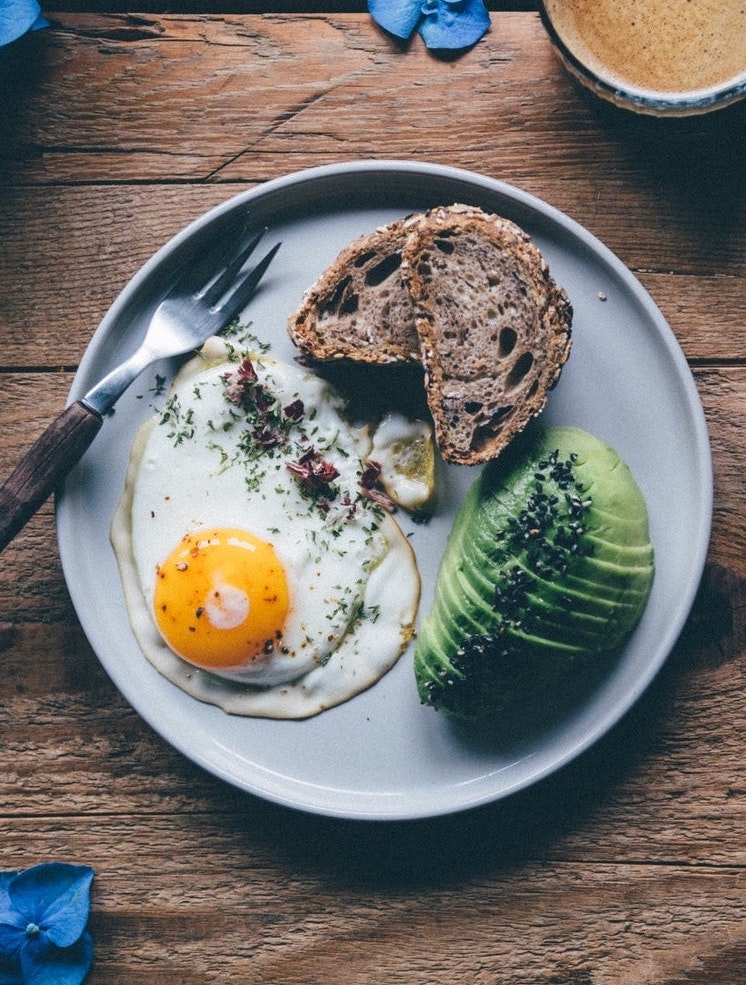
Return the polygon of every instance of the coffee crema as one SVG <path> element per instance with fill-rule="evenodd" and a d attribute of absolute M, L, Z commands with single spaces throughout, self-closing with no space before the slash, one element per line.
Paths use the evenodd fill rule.
<path fill-rule="evenodd" d="M 560 40 L 575 59 L 606 84 L 646 95 L 660 95 L 665 97 L 688 96 L 746 82 L 746 0 L 544 0 L 545 11 Z"/>

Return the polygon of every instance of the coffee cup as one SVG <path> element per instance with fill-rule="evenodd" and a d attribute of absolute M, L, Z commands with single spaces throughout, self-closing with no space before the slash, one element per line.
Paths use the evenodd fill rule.
<path fill-rule="evenodd" d="M 691 116 L 722 108 L 746 97 L 746 4 L 741 0 L 539 0 L 539 12 L 554 47 L 566 69 L 583 87 L 618 107 L 653 116 Z"/>

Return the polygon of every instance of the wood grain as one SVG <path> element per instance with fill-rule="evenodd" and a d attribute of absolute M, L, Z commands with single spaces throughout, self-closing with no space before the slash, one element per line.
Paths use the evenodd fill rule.
<path fill-rule="evenodd" d="M 116 297 L 143 263 L 172 236 L 205 211 L 254 186 L 250 182 L 227 185 L 82 186 L 56 188 L 53 196 L 44 195 L 26 186 L 12 189 L 7 197 L 0 197 L 0 327 L 4 342 L 3 363 L 10 367 L 46 367 L 52 353 L 58 367 L 76 366 L 94 330 Z M 666 244 L 671 256 L 670 269 L 650 269 L 638 255 L 639 266 L 634 265 L 633 229 L 624 213 L 598 220 L 594 232 L 607 244 L 616 241 L 616 254 L 636 275 L 666 317 L 690 361 L 738 360 L 746 349 L 746 306 L 743 287 L 743 263 L 737 259 L 718 269 L 697 272 L 676 268 L 676 243 Z M 75 270 L 75 294 L 70 291 L 69 270 Z M 580 221 L 579 208 L 570 207 L 571 216 Z M 59 236 L 49 237 L 46 230 L 59 229 Z"/>
<path fill-rule="evenodd" d="M 739 358 L 745 348 L 746 302 L 742 288 L 746 211 L 743 115 L 731 114 L 691 125 L 650 129 L 636 120 L 611 118 L 581 98 L 558 65 L 533 14 L 503 14 L 499 29 L 456 65 L 439 63 L 417 42 L 404 54 L 356 15 L 257 18 L 58 15 L 59 29 L 33 36 L 41 76 L 0 112 L 0 160 L 4 190 L 0 202 L 0 317 L 10 330 L 9 364 L 34 365 L 41 360 L 37 347 L 52 347 L 63 365 L 75 364 L 80 354 L 78 331 L 91 332 L 125 281 L 158 246 L 190 219 L 233 194 L 290 170 L 362 157 L 434 160 L 468 168 L 508 181 L 566 211 L 604 241 L 651 291 L 692 359 Z M 75 299 L 65 291 L 65 267 L 74 264 L 81 270 Z M 446 90 L 428 83 L 434 71 L 447 78 Z M 655 215 L 640 238 L 638 220 Z M 60 236 L 41 235 L 53 224 Z"/>
<path fill-rule="evenodd" d="M 506 801 L 468 814 L 411 824 L 358 824 L 294 813 L 228 787 L 181 756 L 140 719 L 110 682 L 82 633 L 64 585 L 50 500 L 2 555 L 0 566 L 0 868 L 18 868 L 50 858 L 84 861 L 96 868 L 91 921 L 97 956 L 89 985 L 173 982 L 368 985 L 373 982 L 447 985 L 742 985 L 746 963 L 746 865 L 745 536 L 743 489 L 746 321 L 746 176 L 744 110 L 670 126 L 609 112 L 584 98 L 558 66 L 534 12 L 494 13 L 492 31 L 473 51 L 454 61 L 435 60 L 418 39 L 402 50 L 373 26 L 361 3 L 326 3 L 326 13 L 299 14 L 305 3 L 261 4 L 263 16 L 247 1 L 178 5 L 183 14 L 154 12 L 159 5 L 110 2 L 111 15 L 74 0 L 60 0 L 48 30 L 36 33 L 11 53 L 15 68 L 0 83 L 0 475 L 6 476 L 28 444 L 64 406 L 75 367 L 112 300 L 153 252 L 192 219 L 233 195 L 292 170 L 359 157 L 430 160 L 472 169 L 512 183 L 562 209 L 606 243 L 638 277 L 664 313 L 694 371 L 712 442 L 715 483 L 713 530 L 705 577 L 687 625 L 666 666 L 635 708 L 596 746 L 558 774 Z"/>

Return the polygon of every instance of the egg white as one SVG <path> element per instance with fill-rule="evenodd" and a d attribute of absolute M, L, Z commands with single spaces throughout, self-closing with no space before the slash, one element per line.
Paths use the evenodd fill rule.
<path fill-rule="evenodd" d="M 395 503 L 410 511 L 420 510 L 430 501 L 434 491 L 434 448 L 432 426 L 426 421 L 409 419 L 399 412 L 388 412 L 378 424 L 372 438 L 370 456 L 381 468 L 381 482 L 386 492 Z"/>
<path fill-rule="evenodd" d="M 300 398 L 304 407 L 304 423 L 315 446 L 340 474 L 333 481 L 338 492 L 322 511 L 287 471 L 287 460 L 282 453 L 261 454 L 247 464 L 241 451 L 242 427 L 235 408 L 225 398 L 224 374 L 236 371 L 231 345 L 214 338 L 176 374 L 162 414 L 141 426 L 134 440 L 123 493 L 113 519 L 111 533 L 133 632 L 146 658 L 167 678 L 193 696 L 234 714 L 278 718 L 305 718 L 341 703 L 373 685 L 398 659 L 412 636 L 421 587 L 412 548 L 392 516 L 359 495 L 361 474 L 370 443 L 367 431 L 352 428 L 343 417 L 341 399 L 324 381 L 304 369 L 256 353 L 251 356 L 258 378 L 285 406 Z M 273 544 L 288 579 L 292 603 L 283 630 L 283 644 L 271 658 L 228 673 L 200 670 L 178 657 L 163 640 L 151 612 L 156 569 L 187 532 L 215 526 L 242 528 Z"/>

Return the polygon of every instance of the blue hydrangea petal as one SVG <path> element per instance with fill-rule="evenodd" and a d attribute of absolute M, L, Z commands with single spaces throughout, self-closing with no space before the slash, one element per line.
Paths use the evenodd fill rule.
<path fill-rule="evenodd" d="M 0 985 L 9 985 L 19 976 L 18 961 L 21 948 L 26 938 L 25 931 L 28 921 L 14 910 L 8 891 L 9 886 L 18 874 L 16 871 L 0 872 Z"/>
<path fill-rule="evenodd" d="M 23 979 L 20 966 L 20 955 L 22 947 L 26 939 L 25 926 L 21 927 L 11 922 L 5 922 L 17 917 L 3 908 L 0 912 L 0 985 L 23 985 Z M 0 888 L 0 907 L 2 904 L 2 888 Z"/>
<path fill-rule="evenodd" d="M 428 48 L 439 50 L 460 50 L 471 47 L 483 36 L 490 26 L 490 15 L 482 0 L 426 0 L 422 7 L 424 15 L 419 28 L 419 32 Z"/>
<path fill-rule="evenodd" d="M 375 21 L 386 31 L 402 40 L 407 40 L 415 30 L 420 20 L 422 0 L 368 0 L 368 11 Z"/>
<path fill-rule="evenodd" d="M 8 896 L 14 909 L 43 930 L 41 935 L 60 947 L 66 947 L 74 943 L 81 935 L 87 923 L 90 909 L 89 892 L 94 873 L 89 867 L 59 862 L 51 862 L 34 866 L 20 873 L 9 883 Z"/>
<path fill-rule="evenodd" d="M 0 0 L 0 46 L 8 44 L 16 40 L 37 25 L 41 12 L 39 4 L 36 0 Z M 45 26 L 47 21 L 43 23 L 37 26 Z"/>
<path fill-rule="evenodd" d="M 93 945 L 91 936 L 86 931 L 72 946 L 60 948 L 39 938 L 27 942 L 21 953 L 21 965 L 24 985 L 81 985 L 91 966 L 93 958 Z"/>
<path fill-rule="evenodd" d="M 0 955 L 0 985 L 24 985 L 23 978 L 19 961 L 6 958 Z"/>
<path fill-rule="evenodd" d="M 7 899 L 7 889 L 10 883 L 18 873 L 18 872 L 14 870 L 12 871 L 4 871 L 0 872 L 0 908 L 2 907 Z"/>
<path fill-rule="evenodd" d="M 10 930 L 15 931 L 22 923 L 21 918 L 14 912 L 8 892 L 8 888 L 12 881 L 17 875 L 17 871 L 5 871 L 0 873 L 0 956 L 8 951 L 9 945 L 5 939 L 7 934 Z"/>
<path fill-rule="evenodd" d="M 11 911 L 0 912 L 0 956 L 16 959 L 25 940 L 25 932 L 28 921 Z"/>

